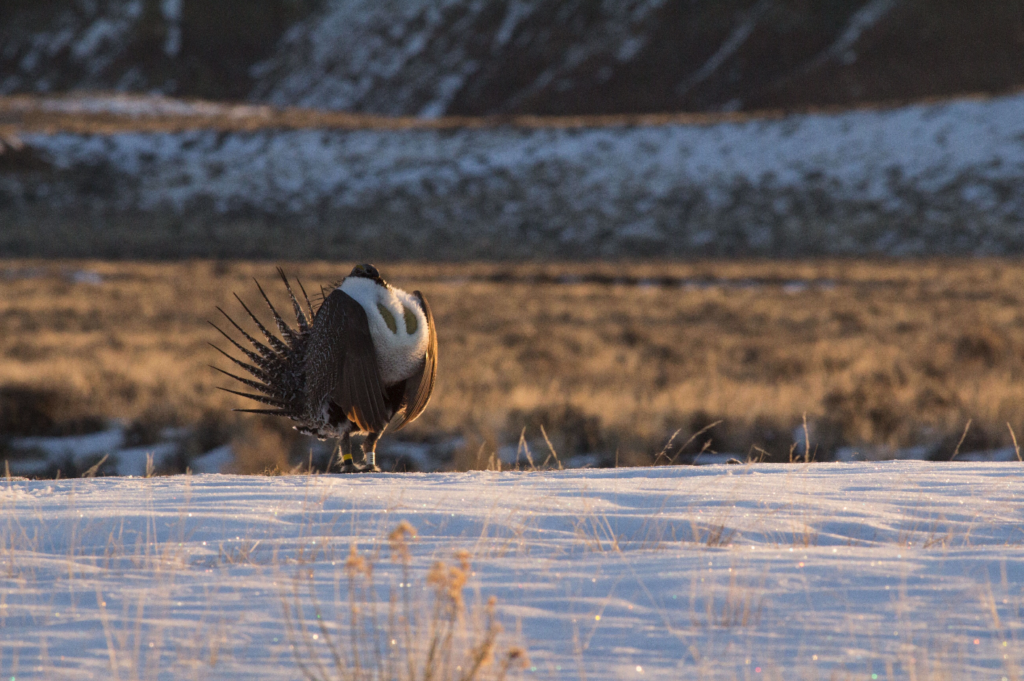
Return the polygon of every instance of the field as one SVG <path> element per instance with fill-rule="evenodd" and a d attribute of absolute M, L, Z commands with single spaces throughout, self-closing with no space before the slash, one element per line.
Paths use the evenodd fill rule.
<path fill-rule="evenodd" d="M 1024 681 L 1024 78 L 1024 2 L 888 0 L 690 2 L 265 0 L 187 1 L 0 0 L 0 681 L 527 681 Z M 436 319 L 440 366 L 430 406 L 402 432 L 384 431 L 376 452 L 381 473 L 338 475 L 338 443 L 297 434 L 289 420 L 242 412 L 259 405 L 232 391 L 247 342 L 293 316 L 281 273 L 300 283 L 315 307 L 357 263 L 372 262 L 393 285 L 425 295 Z"/>
<path fill-rule="evenodd" d="M 884 462 L 874 463 L 635 468 L 611 470 L 269 477 L 216 475 L 3 482 L 0 489 L 0 673 L 4 679 L 496 679 L 507 662 L 509 678 L 566 679 L 981 680 L 1020 679 L 1024 625 L 1021 472 L 1020 464 Z"/>
<path fill-rule="evenodd" d="M 441 364 L 435 397 L 422 419 L 401 434 L 411 441 L 457 443 L 442 467 L 461 470 L 487 467 L 494 453 L 516 447 L 522 434 L 532 450 L 548 453 L 541 426 L 562 460 L 587 453 L 600 466 L 690 461 L 701 448 L 757 460 L 788 461 L 809 441 L 812 457 L 826 461 L 850 446 L 867 458 L 887 458 L 898 448 L 925 446 L 927 459 L 1011 445 L 1011 430 L 1024 433 L 1024 265 L 1005 259 L 964 260 L 631 263 L 453 264 L 377 263 L 386 278 L 402 288 L 423 290 L 432 305 L 439 329 Z M 224 382 L 207 364 L 225 364 L 207 343 L 227 344 L 207 322 L 218 320 L 217 305 L 241 322 L 245 313 L 231 295 L 235 292 L 266 320 L 252 277 L 261 281 L 274 302 L 286 310 L 274 263 L 218 261 L 168 263 L 8 260 L 0 266 L 0 434 L 21 435 L 65 434 L 99 429 L 104 419 L 120 419 L 143 445 L 147 434 L 165 427 L 203 425 L 207 448 L 232 440 L 239 473 L 289 469 L 307 459 L 311 445 L 269 419 L 230 413 L 244 401 L 216 390 Z M 352 263 L 281 263 L 313 292 L 348 273 Z"/>

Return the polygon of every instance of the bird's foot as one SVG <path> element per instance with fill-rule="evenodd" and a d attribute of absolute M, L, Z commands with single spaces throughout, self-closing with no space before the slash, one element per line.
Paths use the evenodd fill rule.
<path fill-rule="evenodd" d="M 355 463 L 357 462 L 348 461 L 342 465 L 339 472 L 343 474 L 354 473 L 376 473 L 381 472 L 381 469 L 375 465 L 364 462 Z"/>

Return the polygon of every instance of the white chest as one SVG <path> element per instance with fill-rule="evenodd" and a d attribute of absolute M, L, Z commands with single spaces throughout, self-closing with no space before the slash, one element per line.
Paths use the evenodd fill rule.
<path fill-rule="evenodd" d="M 381 286 L 372 280 L 361 277 L 347 277 L 339 288 L 362 306 L 366 313 L 377 357 L 378 367 L 383 383 L 388 386 L 410 378 L 422 365 L 429 342 L 426 318 L 413 295 L 399 289 Z"/>

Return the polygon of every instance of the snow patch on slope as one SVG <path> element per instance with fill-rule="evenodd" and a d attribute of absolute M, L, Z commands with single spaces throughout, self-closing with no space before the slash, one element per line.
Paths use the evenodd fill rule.
<path fill-rule="evenodd" d="M 856 53 L 853 49 L 860 40 L 863 34 L 876 26 L 900 4 L 899 0 L 871 0 L 853 15 L 844 30 L 839 36 L 829 47 L 807 63 L 799 72 L 805 74 L 819 68 L 831 60 L 841 60 L 846 64 L 854 63 L 857 57 Z"/>
<path fill-rule="evenodd" d="M 102 86 L 98 79 L 114 61 L 124 54 L 143 11 L 142 0 L 99 0 L 90 2 L 61 3 L 53 5 L 52 10 L 56 15 L 48 23 L 48 28 L 8 34 L 5 49 L 11 55 L 22 55 L 16 67 L 0 78 L 0 92 L 30 91 L 48 92 L 67 85 L 50 81 L 54 77 L 66 77 L 67 73 L 53 70 L 53 59 L 64 53 L 77 76 L 75 85 L 80 88 Z M 123 77 L 126 86 L 131 85 L 131 73 Z"/>
<path fill-rule="evenodd" d="M 383 233 L 432 255 L 635 255 L 704 253 L 831 254 L 1020 253 L 1024 245 L 1024 95 L 987 100 L 962 100 L 890 110 L 796 115 L 780 119 L 714 124 L 562 129 L 499 128 L 446 130 L 267 130 L 250 133 L 189 132 L 161 134 L 128 133 L 108 136 L 26 134 L 23 141 L 63 171 L 100 168 L 115 179 L 115 189 L 100 198 L 52 188 L 47 194 L 55 209 L 96 202 L 95 209 L 173 211 L 182 215 L 205 206 L 219 213 L 252 212 L 333 224 L 331 229 L 352 235 Z M 0 178 L 0 189 L 17 202 L 20 184 Z M 445 243 L 464 250 L 444 252 Z"/>
<path fill-rule="evenodd" d="M 468 78 L 478 71 L 482 60 L 493 60 L 505 50 L 516 50 L 520 41 L 542 40 L 553 28 L 533 23 L 546 4 L 540 0 L 508 0 L 502 3 L 458 0 L 408 0 L 384 2 L 377 0 L 333 0 L 322 12 L 292 26 L 283 37 L 274 56 L 252 68 L 252 75 L 259 83 L 252 97 L 269 103 L 394 115 L 440 116 L 446 112 Z M 557 58 L 528 86 L 516 96 L 516 101 L 528 98 L 558 79 L 574 79 L 577 69 L 588 60 L 604 55 L 627 61 L 647 42 L 637 29 L 665 0 L 633 0 L 595 5 L 584 0 L 560 3 L 559 17 L 599 13 L 585 26 L 559 27 L 578 33 L 576 43 Z M 498 22 L 493 15 L 501 8 L 504 14 Z M 453 35 L 467 38 L 453 42 Z"/>

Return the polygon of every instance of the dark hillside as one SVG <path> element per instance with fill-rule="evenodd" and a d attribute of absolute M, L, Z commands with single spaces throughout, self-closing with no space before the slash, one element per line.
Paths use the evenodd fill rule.
<path fill-rule="evenodd" d="M 1003 92 L 1024 86 L 1024 2 L 1018 0 L 712 0 L 667 3 L 650 0 L 600 4 L 589 1 L 494 0 L 487 2 L 413 0 L 387 5 L 369 0 L 58 0 L 6 0 L 0 4 L 0 94 L 99 89 L 218 99 L 246 99 L 392 115 L 577 114 L 788 108 L 939 97 L 969 92 Z"/>
<path fill-rule="evenodd" d="M 166 93 L 213 99 L 245 99 L 255 83 L 249 74 L 253 64 L 270 57 L 283 32 L 297 20 L 309 14 L 316 0 L 218 0 L 211 2 L 192 0 L 99 0 L 90 3 L 71 0 L 4 0 L 0 5 L 0 90 L 4 93 L 61 92 L 79 89 L 119 90 L 129 92 L 161 91 Z"/>

